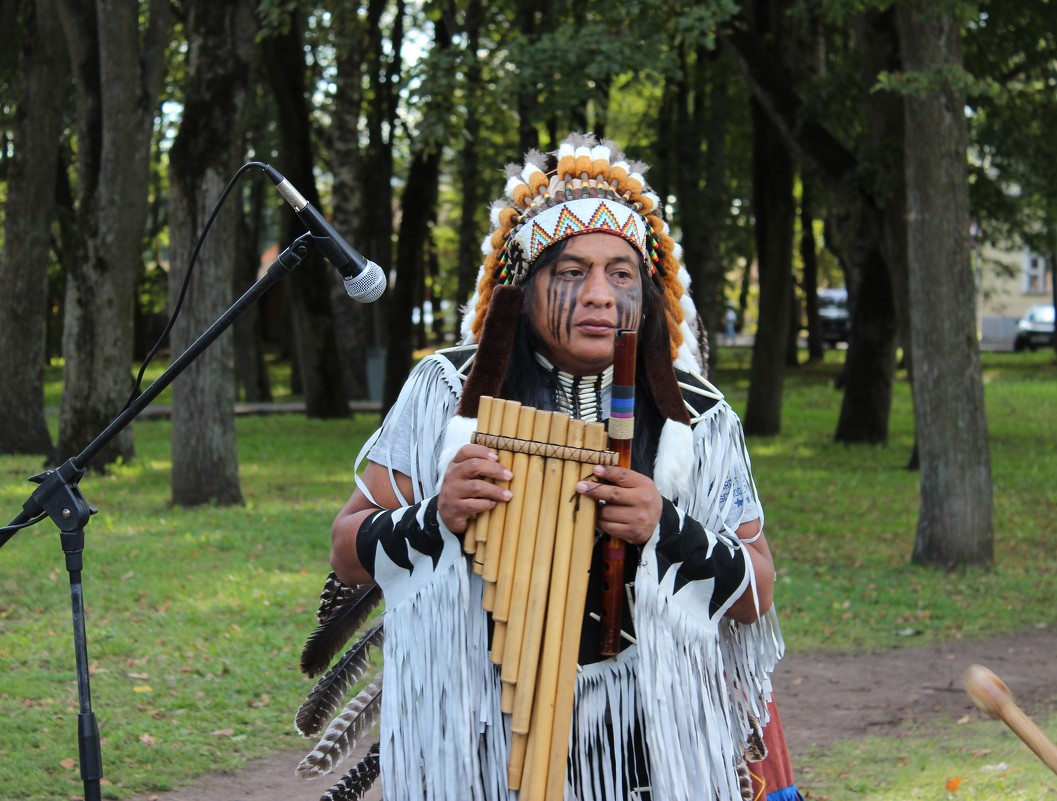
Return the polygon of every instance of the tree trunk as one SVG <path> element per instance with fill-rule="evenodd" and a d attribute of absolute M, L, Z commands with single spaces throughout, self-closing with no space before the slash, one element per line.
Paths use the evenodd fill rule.
<path fill-rule="evenodd" d="M 381 18 L 386 5 L 385 0 L 370 0 L 367 17 L 368 55 L 366 72 L 373 89 L 366 113 L 367 140 L 362 178 L 364 204 L 358 241 L 364 243 L 362 253 L 389 272 L 393 264 L 393 220 L 394 216 L 392 186 L 393 168 L 392 133 L 396 125 L 397 99 L 402 71 L 400 54 L 404 27 L 404 3 L 400 0 L 396 4 L 392 30 L 387 37 L 381 27 Z M 381 366 L 375 391 L 384 403 L 386 378 L 384 365 L 391 332 L 383 329 L 382 323 L 388 316 L 388 310 L 393 301 L 388 292 L 381 302 L 370 306 L 370 319 L 375 335 L 372 340 L 377 344 L 371 350 L 371 367 Z M 391 57 L 386 52 L 386 39 L 391 47 Z"/>
<path fill-rule="evenodd" d="M 790 315 L 790 297 L 792 289 L 792 255 L 795 206 L 793 198 L 793 164 L 779 133 L 758 102 L 753 99 L 753 198 L 756 217 L 756 240 L 759 270 L 759 322 L 754 343 L 748 396 L 744 424 L 748 435 L 773 435 L 780 433 L 782 400 Z"/>
<path fill-rule="evenodd" d="M 813 228 L 815 215 L 814 210 L 814 195 L 812 189 L 812 178 L 803 174 L 800 210 L 800 252 L 803 265 L 803 289 L 805 297 L 805 314 L 807 329 L 808 351 L 808 361 L 812 363 L 821 363 L 824 358 L 824 350 L 819 313 L 818 294 L 818 259 L 817 244 Z"/>
<path fill-rule="evenodd" d="M 236 171 L 244 156 L 244 136 L 254 34 L 254 12 L 249 0 L 228 3 L 218 10 L 207 0 L 189 0 L 186 8 L 187 73 L 183 121 L 171 152 L 171 239 L 170 298 L 175 302 L 184 283 L 194 245 L 231 175 Z M 228 330 L 203 352 L 173 385 L 172 434 L 172 496 L 174 504 L 192 506 L 212 502 L 225 505 L 241 503 L 235 423 L 234 333 Z M 231 201 L 222 208 L 198 256 L 180 315 L 176 319 L 170 336 L 174 354 L 183 353 L 233 302 L 240 212 Z"/>
<path fill-rule="evenodd" d="M 1049 261 L 1051 277 L 1051 299 L 1056 310 L 1057 308 L 1057 247 L 1050 251 Z M 1056 354 L 1057 352 L 1057 326 L 1055 326 L 1055 331 L 1053 337 L 1052 344 Z"/>
<path fill-rule="evenodd" d="M 383 403 L 387 410 L 396 400 L 410 369 L 414 331 L 411 314 L 417 300 L 422 301 L 421 287 L 431 220 L 435 220 L 442 147 L 437 143 L 430 147 L 424 147 L 413 154 L 401 203 L 401 219 L 397 247 L 396 275 L 389 303 L 389 349 L 387 354 L 385 388 Z M 451 45 L 453 31 L 446 25 L 446 16 L 442 14 L 434 24 L 434 48 L 448 49 Z M 430 117 L 437 107 L 447 108 L 447 98 L 432 96 L 424 112 L 425 123 L 431 122 Z"/>
<path fill-rule="evenodd" d="M 461 305 L 467 302 L 472 296 L 481 262 L 480 242 L 482 234 L 477 222 L 479 210 L 482 205 L 479 174 L 479 143 L 481 120 L 478 111 L 481 97 L 486 88 L 481 85 L 482 68 L 477 53 L 480 37 L 480 27 L 483 21 L 483 4 L 481 0 L 470 0 L 465 17 L 466 40 L 465 57 L 465 74 L 466 112 L 459 162 L 459 177 L 461 192 L 458 238 L 458 256 L 456 302 Z M 455 317 L 456 340 L 460 339 L 459 316 Z"/>
<path fill-rule="evenodd" d="M 24 3 L 25 10 L 20 61 L 20 89 L 14 134 L 13 157 L 9 162 L 8 191 L 5 205 L 3 251 L 0 257 L 0 353 L 0 453 L 28 453 L 52 456 L 52 444 L 44 414 L 44 381 L 48 270 L 51 260 L 49 243 L 51 223 L 55 213 L 55 189 L 61 149 L 59 143 L 69 66 L 52 0 L 38 0 Z"/>
<path fill-rule="evenodd" d="M 241 388 L 245 402 L 262 403 L 273 401 L 265 353 L 262 302 L 248 306 L 234 323 L 236 391 Z M 235 296 L 241 296 L 256 282 L 260 266 L 260 249 L 264 191 L 270 191 L 263 181 L 258 180 L 251 185 L 248 209 L 244 214 L 239 207 L 235 253 Z"/>
<path fill-rule="evenodd" d="M 887 442 L 895 364 L 896 330 L 894 302 L 887 266 L 882 253 L 876 209 L 864 208 L 861 196 L 852 196 L 844 205 L 842 217 L 846 231 L 843 237 L 856 254 L 849 259 L 849 306 L 850 322 L 849 345 L 841 378 L 844 393 L 834 439 L 838 442 L 863 442 L 881 444 Z"/>
<path fill-rule="evenodd" d="M 389 346 L 387 354 L 384 405 L 388 409 L 395 401 L 410 369 L 414 335 L 411 312 L 415 304 L 416 291 L 422 276 L 429 217 L 436 200 L 439 173 L 440 149 L 429 153 L 420 153 L 413 158 L 401 204 L 402 215 L 397 248 L 396 275 L 390 294 Z"/>
<path fill-rule="evenodd" d="M 919 97 L 906 97 L 907 233 L 912 353 L 916 388 L 916 430 L 921 462 L 921 503 L 913 559 L 914 563 L 948 568 L 964 564 L 991 565 L 993 557 L 993 500 L 988 437 L 975 319 L 974 290 L 970 260 L 966 122 L 964 114 L 965 97 L 948 86 L 940 86 Z M 904 68 L 934 74 L 962 67 L 961 29 L 955 17 L 917 5 L 897 11 Z"/>
<path fill-rule="evenodd" d="M 715 364 L 716 352 L 711 346 L 723 328 L 725 311 L 724 294 L 725 273 L 721 250 L 722 233 L 730 202 L 726 168 L 726 139 L 728 127 L 729 106 L 727 65 L 723 59 L 699 45 L 690 63 L 684 62 L 684 71 L 689 84 L 675 84 L 675 120 L 663 124 L 662 141 L 669 138 L 669 147 L 675 158 L 668 169 L 678 200 L 678 219 L 681 230 L 685 264 L 691 277 L 691 292 L 698 311 L 704 375 L 708 375 Z M 700 141 L 703 130 L 704 148 Z"/>
<path fill-rule="evenodd" d="M 880 319 L 893 305 L 883 297 L 890 278 L 874 274 L 877 269 L 887 270 L 879 239 L 883 224 L 882 213 L 871 187 L 863 181 L 868 166 L 884 173 L 884 165 L 860 161 L 826 128 L 807 114 L 779 59 L 759 36 L 735 28 L 723 38 L 738 58 L 755 97 L 784 136 L 785 141 L 829 188 L 842 215 L 852 220 L 833 227 L 842 229 L 844 256 L 852 315 L 852 335 L 840 386 L 846 389 L 836 439 L 844 441 L 884 442 L 887 437 L 887 423 L 893 368 L 889 366 L 886 354 L 894 351 L 894 322 Z M 867 273 L 883 294 L 867 301 L 862 311 L 858 310 L 860 281 L 866 281 Z M 860 231 L 869 237 L 862 243 L 856 241 Z"/>
<path fill-rule="evenodd" d="M 338 231 L 345 232 L 355 248 L 365 252 L 357 237 L 361 219 L 365 214 L 363 186 L 365 181 L 365 166 L 360 147 L 360 120 L 363 109 L 363 81 L 365 55 L 370 45 L 368 33 L 359 17 L 358 4 L 342 4 L 335 16 L 344 47 L 338 52 L 337 65 L 338 72 L 329 142 L 331 168 L 333 175 L 332 222 Z M 337 336 L 336 343 L 348 397 L 357 401 L 370 397 L 367 367 L 367 349 L 378 344 L 369 319 L 377 313 L 377 303 L 369 306 L 351 301 L 337 271 L 331 271 L 331 304 Z M 379 265 L 386 270 L 390 267 L 387 260 Z"/>
<path fill-rule="evenodd" d="M 887 443 L 899 329 L 898 288 L 902 277 L 905 300 L 905 248 L 901 246 L 905 205 L 901 190 L 904 184 L 902 164 L 903 131 L 901 99 L 889 93 L 869 91 L 882 70 L 899 70 L 898 50 L 892 13 L 868 13 L 856 18 L 857 50 L 863 56 L 860 82 L 865 94 L 868 125 L 863 161 L 874 166 L 879 179 L 870 193 L 839 191 L 843 237 L 854 256 L 849 259 L 848 282 L 851 323 L 849 349 L 841 381 L 845 391 L 835 435 L 836 442 Z"/>
<path fill-rule="evenodd" d="M 57 7 L 70 50 L 78 100 L 78 193 L 77 202 L 78 252 L 72 259 L 68 277 L 63 344 L 65 370 L 57 452 L 60 461 L 79 452 L 111 422 L 128 398 L 132 357 L 134 288 L 141 264 L 142 240 L 147 210 L 150 145 L 170 24 L 169 3 L 165 0 L 150 1 L 145 32 L 141 30 L 139 5 L 113 0 L 58 0 Z M 135 454 L 131 428 L 126 428 L 99 453 L 93 469 L 101 469 L 118 458 L 129 459 Z"/>
<path fill-rule="evenodd" d="M 532 82 L 520 81 L 516 99 L 518 126 L 518 155 L 522 154 L 540 145 L 537 127 L 538 120 L 539 94 L 537 85 Z M 550 0 L 542 0 L 542 2 L 523 2 L 516 4 L 516 28 L 527 41 L 531 43 L 536 39 L 537 13 L 545 20 L 549 12 Z"/>
<path fill-rule="evenodd" d="M 336 418 L 349 416 L 348 400 L 336 345 L 334 322 L 331 312 L 331 268 L 314 249 L 282 284 L 290 311 L 294 344 L 307 416 L 314 418 Z M 315 209 L 321 209 L 313 168 L 314 160 L 311 138 L 311 122 L 306 101 L 305 60 L 303 48 L 303 30 L 297 14 L 293 14 L 287 31 L 274 33 L 262 43 L 269 83 L 277 103 L 282 156 L 277 167 Z M 304 226 L 291 210 L 284 209 L 284 241 L 290 243 L 304 232 Z"/>

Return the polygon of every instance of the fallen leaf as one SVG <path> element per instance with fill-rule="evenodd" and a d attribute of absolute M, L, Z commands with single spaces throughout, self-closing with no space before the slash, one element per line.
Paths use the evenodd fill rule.
<path fill-rule="evenodd" d="M 1000 772 L 1008 771 L 1009 769 L 1008 764 L 1001 762 L 996 764 L 983 766 L 980 770 L 989 772 L 993 771 Z"/>
<path fill-rule="evenodd" d="M 234 730 L 229 728 L 227 729 L 220 729 L 210 732 L 211 736 L 234 736 Z"/>
<path fill-rule="evenodd" d="M 77 763 L 75 759 L 71 758 L 67 758 L 60 761 L 60 765 L 64 768 L 68 770 L 73 770 L 76 766 Z"/>
<path fill-rule="evenodd" d="M 946 790 L 952 793 L 957 792 L 960 786 L 961 782 L 961 777 L 955 777 L 950 779 L 946 783 Z"/>
<path fill-rule="evenodd" d="M 157 744 L 157 740 L 152 735 L 148 734 L 143 734 L 140 738 L 140 742 L 146 746 L 151 747 Z"/>

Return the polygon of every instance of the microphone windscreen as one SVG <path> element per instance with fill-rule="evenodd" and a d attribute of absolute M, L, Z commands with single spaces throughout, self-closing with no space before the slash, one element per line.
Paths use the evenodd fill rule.
<path fill-rule="evenodd" d="M 385 275 L 381 268 L 374 262 L 368 261 L 359 275 L 343 277 L 343 281 L 348 295 L 355 300 L 364 303 L 368 303 L 378 300 L 384 292 L 387 283 Z"/>

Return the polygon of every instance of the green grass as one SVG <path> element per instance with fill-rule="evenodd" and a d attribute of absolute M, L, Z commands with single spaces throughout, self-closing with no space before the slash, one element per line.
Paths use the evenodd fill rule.
<path fill-rule="evenodd" d="M 995 504 L 995 564 L 991 570 L 971 569 L 945 573 L 909 565 L 916 530 L 919 474 L 905 469 L 915 438 L 909 388 L 902 374 L 896 386 L 888 446 L 840 445 L 831 441 L 842 395 L 832 387 L 840 355 L 829 352 L 825 364 L 791 370 L 786 379 L 782 435 L 750 440 L 754 474 L 767 512 L 767 533 L 779 571 L 776 598 L 789 651 L 835 650 L 861 652 L 953 641 L 1037 627 L 1057 630 L 1057 558 L 1053 546 L 1057 517 L 1057 365 L 1052 354 L 983 354 Z M 908 729 L 899 738 L 859 740 L 793 757 L 805 768 L 796 778 L 809 799 L 884 801 L 930 800 L 1029 801 L 1057 793 L 1057 780 L 1000 721 L 978 720 L 969 722 L 943 721 Z M 744 409 L 747 381 L 746 352 L 722 353 L 716 380 L 738 410 Z M 1035 721 L 1052 736 L 1057 732 L 1057 713 L 1050 709 Z M 960 780 L 957 792 L 946 789 L 952 779 Z"/>
<path fill-rule="evenodd" d="M 174 788 L 199 774 L 235 767 L 250 758 L 299 744 L 291 719 L 310 683 L 297 672 L 297 659 L 327 567 L 330 521 L 351 490 L 355 454 L 377 418 L 322 422 L 281 415 L 238 420 L 243 507 L 180 509 L 169 505 L 170 426 L 164 421 L 135 424 L 137 459 L 106 476 L 88 475 L 81 484 L 86 498 L 100 510 L 87 527 L 85 594 L 94 704 L 104 740 L 105 799 Z M 782 435 L 750 440 L 755 475 L 767 513 L 767 533 L 779 567 L 777 601 L 790 651 L 862 651 L 972 638 L 1036 626 L 1057 627 L 1055 531 L 1057 452 L 1053 442 L 1057 407 L 1057 370 L 1052 353 L 984 355 L 996 509 L 995 568 L 942 573 L 908 566 L 917 518 L 918 475 L 904 470 L 913 442 L 913 423 L 906 380 L 898 382 L 887 447 L 837 445 L 831 441 L 842 396 L 833 387 L 841 353 L 829 352 L 825 364 L 791 370 L 786 380 Z M 0 799 L 69 799 L 81 794 L 74 731 L 77 707 L 70 628 L 68 583 L 57 533 L 46 523 L 18 534 L 0 552 L 0 795 Z M 798 777 L 814 799 L 1029 799 L 1055 782 L 1023 757 L 1025 748 L 996 722 L 976 722 L 910 730 L 897 739 L 856 741 L 796 759 L 811 766 Z M 0 506 L 13 518 L 31 488 L 24 480 L 42 467 L 37 457 L 0 457 Z M 747 389 L 747 351 L 722 350 L 716 382 L 741 412 Z M 49 405 L 58 405 L 61 375 L 49 370 Z M 1047 731 L 1057 730 L 1057 714 L 1038 720 Z M 945 789 L 954 776 L 962 779 L 956 794 Z M 984 770 L 1002 762 L 1015 768 Z"/>
<path fill-rule="evenodd" d="M 973 719 L 961 721 L 946 721 L 928 726 L 909 727 L 897 738 L 870 738 L 836 744 L 825 749 L 797 755 L 808 767 L 796 777 L 807 801 L 845 801 L 850 798 L 871 801 L 1036 801 L 1043 798 L 1052 798 L 1057 791 L 1057 777 L 1037 759 L 1011 731 L 998 721 Z M 1053 732 L 1057 727 L 1057 712 L 1051 711 L 1033 719 L 1046 731 Z"/>
<path fill-rule="evenodd" d="M 322 422 L 290 417 L 249 417 L 238 420 L 243 507 L 179 509 L 169 505 L 169 423 L 136 423 L 137 460 L 104 477 L 89 475 L 81 489 L 98 511 L 87 527 L 84 583 L 92 691 L 102 737 L 107 799 L 169 789 L 197 774 L 239 766 L 245 759 L 299 743 L 292 726 L 293 714 L 311 685 L 296 669 L 301 645 L 314 623 L 315 602 L 328 568 L 329 527 L 335 511 L 351 491 L 355 453 L 377 418 Z M 17 534 L 0 553 L 0 721 L 0 799 L 66 799 L 80 795 L 75 728 L 77 705 L 67 579 L 58 533 L 48 522 Z M 0 503 L 14 515 L 29 491 L 24 478 L 40 469 L 38 458 L 0 458 Z"/>
<path fill-rule="evenodd" d="M 992 570 L 970 569 L 947 573 L 909 566 L 917 522 L 919 474 L 905 469 L 914 442 L 909 388 L 904 379 L 896 385 L 888 446 L 834 444 L 832 437 L 841 397 L 831 384 L 837 367 L 833 353 L 825 365 L 794 369 L 786 380 L 782 435 L 749 440 L 755 477 L 766 510 L 768 536 L 779 571 L 777 592 L 784 631 L 790 650 L 869 650 L 904 645 L 909 641 L 936 642 L 1046 625 L 1057 628 L 1057 555 L 1052 547 L 1057 517 L 1057 450 L 1054 446 L 1057 416 L 1057 371 L 1052 354 L 985 354 L 985 397 L 988 410 L 995 506 L 995 564 Z M 735 387 L 730 398 L 737 409 L 744 407 L 744 375 L 729 373 L 721 360 L 718 385 Z"/>

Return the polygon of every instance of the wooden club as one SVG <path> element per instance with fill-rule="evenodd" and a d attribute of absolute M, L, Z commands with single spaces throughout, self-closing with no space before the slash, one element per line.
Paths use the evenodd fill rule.
<path fill-rule="evenodd" d="M 1016 703 L 1012 693 L 1003 681 L 988 669 L 980 665 L 972 665 L 963 673 L 962 681 L 967 694 L 980 709 L 990 716 L 999 718 L 1052 770 L 1057 774 L 1057 746 L 1042 731 L 1020 708 Z"/>

